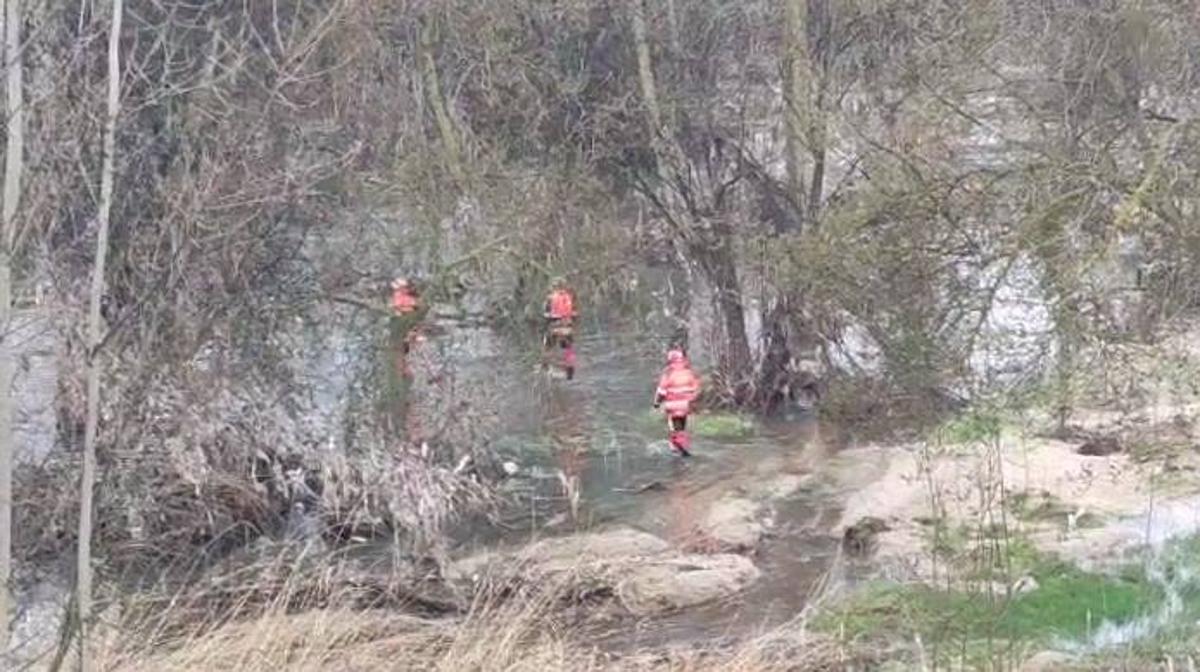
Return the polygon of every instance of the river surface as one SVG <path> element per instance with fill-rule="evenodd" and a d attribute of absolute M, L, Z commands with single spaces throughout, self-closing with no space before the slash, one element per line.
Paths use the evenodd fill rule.
<path fill-rule="evenodd" d="M 497 431 L 492 447 L 519 472 L 503 484 L 511 503 L 499 524 L 476 526 L 453 552 L 465 556 L 486 547 L 514 547 L 541 538 L 623 524 L 658 535 L 686 551 L 695 540 L 696 525 L 714 501 L 731 495 L 767 501 L 764 511 L 770 533 L 752 556 L 763 576 L 735 599 L 616 627 L 610 642 L 619 646 L 741 637 L 794 619 L 829 580 L 844 581 L 839 561 L 840 488 L 835 470 L 825 469 L 844 440 L 800 410 L 791 417 L 763 421 L 748 435 L 722 437 L 694 436 L 694 458 L 685 461 L 668 452 L 665 425 L 650 409 L 651 396 L 661 367 L 662 345 L 650 339 L 616 333 L 582 335 L 577 343 L 578 363 L 576 379 L 568 381 L 554 370 L 544 371 L 535 358 L 504 342 L 485 328 L 442 325 L 428 344 L 451 358 L 460 381 L 477 381 L 488 390 L 487 400 L 498 405 Z M 805 485 L 784 496 L 767 496 L 771 483 L 789 475 Z"/>

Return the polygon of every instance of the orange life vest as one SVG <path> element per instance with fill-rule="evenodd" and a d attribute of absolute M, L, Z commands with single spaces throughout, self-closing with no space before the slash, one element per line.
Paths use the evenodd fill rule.
<path fill-rule="evenodd" d="M 575 314 L 572 295 L 567 290 L 555 290 L 548 296 L 548 312 L 551 319 L 560 320 L 572 318 Z"/>
<path fill-rule="evenodd" d="M 663 372 L 658 385 L 657 394 L 663 401 L 663 408 L 670 416 L 677 417 L 686 416 L 690 411 L 690 406 L 699 394 L 701 382 L 699 377 L 686 365 L 677 368 L 672 367 Z"/>
<path fill-rule="evenodd" d="M 392 305 L 395 312 L 399 314 L 409 314 L 415 312 L 419 306 L 419 301 L 409 288 L 404 288 L 394 289 L 392 297 Z"/>

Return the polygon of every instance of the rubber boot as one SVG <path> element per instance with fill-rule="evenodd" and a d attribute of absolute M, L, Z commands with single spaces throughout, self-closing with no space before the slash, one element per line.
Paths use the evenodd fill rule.
<path fill-rule="evenodd" d="M 691 454 L 689 449 L 690 443 L 690 438 L 686 430 L 680 430 L 676 431 L 671 431 L 669 437 L 669 441 L 674 451 L 683 457 L 690 457 Z"/>
<path fill-rule="evenodd" d="M 572 380 L 574 377 L 576 365 L 576 354 L 573 346 L 569 345 L 565 347 L 563 360 L 567 380 Z"/>

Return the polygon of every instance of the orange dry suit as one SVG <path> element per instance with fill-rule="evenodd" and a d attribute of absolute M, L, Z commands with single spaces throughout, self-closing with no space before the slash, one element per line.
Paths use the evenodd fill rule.
<path fill-rule="evenodd" d="M 548 330 L 545 340 L 547 346 L 558 344 L 563 350 L 563 365 L 567 372 L 569 378 L 573 376 L 576 359 L 573 343 L 573 322 L 577 314 L 574 307 L 573 296 L 567 289 L 556 289 L 547 296 L 544 315 L 548 322 Z"/>
<path fill-rule="evenodd" d="M 569 291 L 564 289 L 556 289 L 548 295 L 546 303 L 546 309 L 545 314 L 546 318 L 555 321 L 569 321 L 576 315 L 573 303 L 573 297 Z"/>
<path fill-rule="evenodd" d="M 692 403 L 699 394 L 701 382 L 699 377 L 692 371 L 689 364 L 685 361 L 676 364 L 669 365 L 660 378 L 656 392 L 656 399 L 661 402 L 664 411 L 670 418 L 687 417 L 690 412 Z"/>
<path fill-rule="evenodd" d="M 406 315 L 415 312 L 419 307 L 419 299 L 409 286 L 405 286 L 393 289 L 392 300 L 392 307 L 396 314 L 401 315 Z"/>
<path fill-rule="evenodd" d="M 670 363 L 660 378 L 655 396 L 656 405 L 660 403 L 668 420 L 669 432 L 669 441 L 673 448 L 686 457 L 690 452 L 690 436 L 686 428 L 686 420 L 692 409 L 692 405 L 699 394 L 701 383 L 700 379 L 692 370 L 686 360 Z"/>

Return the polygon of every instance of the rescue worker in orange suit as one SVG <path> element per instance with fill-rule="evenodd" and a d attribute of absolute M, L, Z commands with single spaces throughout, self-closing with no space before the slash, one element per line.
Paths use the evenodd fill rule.
<path fill-rule="evenodd" d="M 566 285 L 565 279 L 560 277 L 555 279 L 552 285 L 552 290 L 547 297 L 543 315 L 546 321 L 546 332 L 544 338 L 544 348 L 549 349 L 556 346 L 562 351 L 562 364 L 568 380 L 573 379 L 575 371 L 576 359 L 573 343 L 574 323 L 577 313 L 574 307 L 574 297 Z"/>
<path fill-rule="evenodd" d="M 409 395 L 413 374 L 410 365 L 409 358 L 413 345 L 420 337 L 420 325 L 423 315 L 423 303 L 417 289 L 410 280 L 398 275 L 391 283 L 391 306 L 393 317 L 391 321 L 391 340 L 395 365 L 395 378 L 391 386 L 395 412 L 393 419 L 411 441 L 418 442 L 421 438 L 420 422 L 415 409 L 409 402 Z"/>
<path fill-rule="evenodd" d="M 655 394 L 654 408 L 662 408 L 668 420 L 670 446 L 679 454 L 684 457 L 690 456 L 690 437 L 687 431 L 687 418 L 700 391 L 701 383 L 700 378 L 694 373 L 684 352 L 678 348 L 673 348 L 667 352 L 667 365 L 660 377 Z"/>
<path fill-rule="evenodd" d="M 395 316 L 398 335 L 402 340 L 402 350 L 404 354 L 408 354 L 412 343 L 418 336 L 416 327 L 420 317 L 418 314 L 422 306 L 420 298 L 412 284 L 405 277 L 398 277 L 392 281 L 392 294 L 391 301 L 393 312 Z"/>
<path fill-rule="evenodd" d="M 415 291 L 406 278 L 398 277 L 392 281 L 392 306 L 395 313 L 399 316 L 408 315 L 416 312 L 420 305 L 420 300 Z"/>

